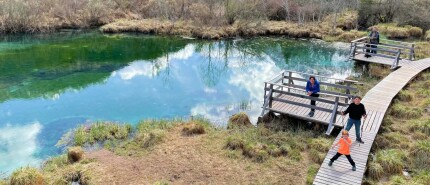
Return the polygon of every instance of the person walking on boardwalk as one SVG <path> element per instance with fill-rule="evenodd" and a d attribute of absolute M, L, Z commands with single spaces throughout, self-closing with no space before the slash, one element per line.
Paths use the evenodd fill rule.
<path fill-rule="evenodd" d="M 346 110 L 341 112 L 342 116 L 344 116 L 349 113 L 349 117 L 345 130 L 349 131 L 353 125 L 355 126 L 356 134 L 356 141 L 360 143 L 364 144 L 360 135 L 361 118 L 362 116 L 365 120 L 367 116 L 366 112 L 365 107 L 362 103 L 361 105 L 361 97 L 357 96 L 353 99 L 353 103 L 350 104 Z"/>
<path fill-rule="evenodd" d="M 377 48 L 377 44 L 379 44 L 379 32 L 378 32 L 376 27 L 372 27 L 371 30 L 371 32 L 369 34 L 369 41 L 371 45 L 372 50 L 369 52 L 372 53 L 376 54 L 378 52 L 375 49 Z"/>
<path fill-rule="evenodd" d="M 344 130 L 342 130 L 342 136 L 336 144 L 332 146 L 332 150 L 333 149 L 338 145 L 339 145 L 339 147 L 338 151 L 330 160 L 328 164 L 330 166 L 332 166 L 334 161 L 338 159 L 341 155 L 345 155 L 349 162 L 352 166 L 352 170 L 356 172 L 356 168 L 355 163 L 352 158 L 350 154 L 350 147 L 352 143 L 351 138 L 350 140 L 348 131 Z"/>
<path fill-rule="evenodd" d="M 320 85 L 319 83 L 314 76 L 310 76 L 308 82 L 307 80 L 306 89 L 307 95 L 313 97 L 319 97 L 318 91 L 319 93 L 320 91 Z M 308 115 L 308 116 L 313 117 L 315 112 L 315 109 L 313 108 L 311 108 L 311 110 Z M 316 101 L 315 100 L 311 100 L 311 105 L 314 106 L 316 105 Z"/>

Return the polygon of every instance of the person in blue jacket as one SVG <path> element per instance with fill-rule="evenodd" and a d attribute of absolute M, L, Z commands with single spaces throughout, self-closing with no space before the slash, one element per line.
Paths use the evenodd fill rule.
<path fill-rule="evenodd" d="M 314 76 L 310 76 L 308 82 L 307 80 L 306 89 L 307 95 L 313 97 L 319 97 L 318 91 L 319 93 L 320 91 L 320 85 L 319 83 Z M 311 110 L 308 115 L 308 116 L 313 117 L 315 112 L 315 109 L 311 108 Z M 315 106 L 316 105 L 316 101 L 315 100 L 311 100 L 311 105 Z"/>

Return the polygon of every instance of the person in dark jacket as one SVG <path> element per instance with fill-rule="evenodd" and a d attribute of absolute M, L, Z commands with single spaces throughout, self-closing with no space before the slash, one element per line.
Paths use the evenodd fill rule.
<path fill-rule="evenodd" d="M 313 97 L 319 97 L 318 91 L 319 93 L 320 91 L 320 85 L 319 83 L 314 76 L 310 76 L 309 80 L 307 81 L 306 88 L 307 95 Z M 311 110 L 308 115 L 308 116 L 313 117 L 315 112 L 315 109 L 311 108 Z M 315 100 L 311 100 L 311 105 L 315 106 L 316 105 L 316 101 Z"/>
<path fill-rule="evenodd" d="M 361 105 L 361 97 L 357 96 L 353 99 L 354 102 L 350 104 L 346 110 L 341 112 L 341 113 L 344 117 L 347 114 L 349 114 L 349 117 L 345 130 L 349 131 L 353 125 L 355 126 L 356 134 L 356 141 L 360 143 L 364 144 L 360 135 L 361 118 L 363 117 L 365 120 L 367 116 L 366 112 L 365 107 L 362 103 Z"/>
<path fill-rule="evenodd" d="M 378 52 L 372 48 L 376 48 L 375 49 L 377 48 L 377 44 L 379 44 L 379 33 L 376 27 L 372 27 L 371 32 L 370 31 L 368 38 L 369 36 L 369 41 L 371 45 L 372 50 L 370 52 L 375 54 Z"/>

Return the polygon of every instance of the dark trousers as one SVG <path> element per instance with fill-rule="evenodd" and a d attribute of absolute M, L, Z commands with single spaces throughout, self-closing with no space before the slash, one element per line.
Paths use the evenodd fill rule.
<path fill-rule="evenodd" d="M 314 93 L 309 96 L 313 97 L 319 97 L 319 94 Z M 315 106 L 316 105 L 316 101 L 312 100 L 311 101 L 311 105 Z M 315 111 L 315 109 L 311 108 L 311 111 Z"/>
<path fill-rule="evenodd" d="M 353 160 L 350 155 L 345 155 L 349 162 L 352 166 L 355 166 L 355 162 Z M 334 161 L 336 160 L 342 155 L 344 154 L 340 154 L 338 151 L 335 155 L 336 156 L 334 156 L 329 160 Z"/>
<path fill-rule="evenodd" d="M 371 53 L 372 53 L 376 54 L 377 52 L 378 51 L 373 49 L 374 47 L 376 50 L 377 47 L 377 45 L 371 45 L 371 49 L 372 47 Z M 375 42 L 374 44 L 376 44 Z"/>

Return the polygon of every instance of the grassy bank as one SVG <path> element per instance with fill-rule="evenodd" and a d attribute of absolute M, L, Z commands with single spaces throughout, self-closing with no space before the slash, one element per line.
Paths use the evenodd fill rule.
<path fill-rule="evenodd" d="M 366 174 L 366 184 L 430 184 L 430 165 L 429 161 L 430 153 L 430 93 L 428 89 L 430 80 L 430 71 L 426 71 L 414 79 L 412 83 L 398 94 L 388 111 L 389 114 L 384 118 L 380 131 L 377 136 L 374 144 L 372 148 L 368 163 L 368 168 Z M 409 175 L 404 175 L 404 170 Z"/>
<path fill-rule="evenodd" d="M 41 169 L 26 167 L 17 170 L 1 183 L 22 184 L 64 184 L 79 182 L 83 184 L 126 183 L 167 184 L 174 183 L 178 184 L 201 183 L 241 183 L 284 184 L 285 180 L 297 184 L 311 184 L 320 164 L 333 141 L 332 138 L 323 138 L 320 131 L 307 130 L 297 125 L 286 124 L 288 120 L 277 118 L 273 121 L 271 129 L 262 126 L 256 127 L 251 125 L 246 114 L 238 114 L 231 117 L 228 129 L 214 127 L 207 120 L 199 119 L 186 121 L 178 120 L 147 120 L 140 122 L 135 128 L 127 125 L 104 122 L 78 127 L 64 136 L 58 144 L 67 147 L 67 153 L 50 159 L 43 164 Z M 93 150 L 98 147 L 102 150 Z"/>

